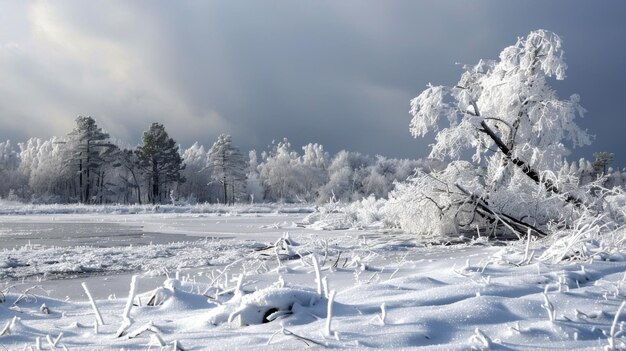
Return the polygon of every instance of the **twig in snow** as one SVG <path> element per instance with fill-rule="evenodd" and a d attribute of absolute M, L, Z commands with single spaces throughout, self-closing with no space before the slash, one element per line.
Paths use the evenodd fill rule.
<path fill-rule="evenodd" d="M 279 271 L 282 266 L 282 264 L 280 260 L 279 251 L 278 241 L 277 244 L 274 248 L 275 255 L 277 262 L 277 271 Z"/>
<path fill-rule="evenodd" d="M 331 327 L 332 320 L 333 314 L 333 305 L 334 299 L 336 292 L 335 290 L 331 290 L 328 298 L 327 313 L 327 317 L 325 327 L 325 335 L 327 336 L 331 336 L 333 335 Z"/>
<path fill-rule="evenodd" d="M 174 340 L 171 344 L 173 347 L 173 351 L 185 351 L 184 347 L 180 343 L 178 340 Z"/>
<path fill-rule="evenodd" d="M 491 348 L 492 340 L 478 328 L 475 329 L 475 334 L 470 337 L 470 341 L 474 342 L 474 341 L 479 343 L 486 348 Z"/>
<path fill-rule="evenodd" d="M 63 332 L 61 332 L 53 341 L 50 335 L 46 335 L 46 339 L 52 350 L 56 348 L 58 343 L 62 337 L 63 336 Z"/>
<path fill-rule="evenodd" d="M 151 321 L 147 323 L 138 328 L 133 331 L 129 332 L 127 336 L 129 340 L 138 336 L 147 331 L 149 331 L 155 333 L 160 333 L 160 330 L 155 326 L 154 325 L 152 321 Z"/>
<path fill-rule="evenodd" d="M 320 346 L 325 347 L 327 346 L 323 344 L 314 340 L 296 334 L 290 331 L 285 328 L 282 328 L 282 333 L 287 336 L 292 336 L 298 340 L 302 341 L 303 342 L 308 346 L 306 347 L 310 346 L 309 342 L 310 343 Z"/>
<path fill-rule="evenodd" d="M 534 251 L 533 254 L 529 256 L 530 245 L 531 241 L 531 230 L 529 227 L 527 234 L 527 240 L 525 248 L 524 256 L 522 260 L 515 265 L 519 266 L 530 263 L 534 255 Z"/>
<path fill-rule="evenodd" d="M 84 290 L 90 301 L 92 307 L 96 316 L 97 320 L 100 325 L 104 325 L 104 322 L 101 314 L 85 282 L 81 284 Z"/>
<path fill-rule="evenodd" d="M 121 324 L 116 333 L 116 337 L 118 338 L 124 335 L 125 331 L 130 327 L 132 323 L 131 322 L 129 319 L 124 319 Z M 94 328 L 97 335 L 97 324 L 94 324 Z"/>
<path fill-rule="evenodd" d="M 243 272 L 241 273 L 240 273 L 237 279 L 236 286 L 234 290 L 235 294 L 241 294 L 243 293 L 242 288 L 242 284 L 245 273 Z"/>
<path fill-rule="evenodd" d="M 245 259 L 238 259 L 225 266 L 222 271 L 217 270 L 221 273 L 220 274 L 213 278 L 207 289 L 206 289 L 202 295 L 209 297 L 207 296 L 208 292 L 214 285 L 223 275 L 227 274 L 228 270 L 234 265 L 240 262 Z"/>
<path fill-rule="evenodd" d="M 332 267 L 334 268 L 338 268 L 338 264 L 341 257 L 342 252 L 340 251 L 339 251 L 336 261 L 333 263 Z"/>
<path fill-rule="evenodd" d="M 154 345 L 162 347 L 160 348 L 162 349 L 166 347 L 167 345 L 163 339 L 157 334 L 151 334 L 150 337 L 150 341 L 149 345 Z"/>
<path fill-rule="evenodd" d="M 480 272 L 483 273 L 484 273 L 485 270 L 489 264 L 493 264 L 493 262 L 491 261 L 486 261 L 484 265 L 482 267 Z"/>
<path fill-rule="evenodd" d="M 3 329 L 0 332 L 0 336 L 4 336 L 12 334 L 11 333 L 11 325 L 15 323 L 17 317 L 15 315 L 12 320 L 8 321 L 7 322 Z"/>
<path fill-rule="evenodd" d="M 626 301 L 622 301 L 615 315 L 608 337 L 608 344 L 604 349 L 608 351 L 612 351 L 615 350 L 615 338 L 617 333 L 616 329 L 618 320 L 623 309 L 626 304 Z"/>
<path fill-rule="evenodd" d="M 595 319 L 600 318 L 605 315 L 604 311 L 601 310 L 597 312 L 593 312 L 587 313 L 581 311 L 577 309 L 575 309 L 575 314 L 577 318 L 583 317 L 586 318 L 590 318 Z"/>
<path fill-rule="evenodd" d="M 63 332 L 60 332 L 58 336 L 57 337 L 56 339 L 55 337 L 54 344 L 55 345 L 57 345 L 61 338 L 62 338 L 63 334 Z"/>
<path fill-rule="evenodd" d="M 315 254 L 312 254 L 312 260 L 315 271 L 315 281 L 317 285 L 317 294 L 322 297 L 322 284 L 320 268 Z"/>
<path fill-rule="evenodd" d="M 544 304 L 540 305 L 548 312 L 549 321 L 553 323 L 556 319 L 556 315 L 554 305 L 550 302 L 546 293 L 544 292 L 543 297 L 544 295 Z"/>
<path fill-rule="evenodd" d="M 514 326 L 509 326 L 508 328 L 512 331 L 514 331 L 521 334 L 521 326 L 519 321 L 517 321 Z"/>
<path fill-rule="evenodd" d="M 41 286 L 33 286 L 29 288 L 28 288 L 21 293 L 18 297 L 13 303 L 12 306 L 17 306 L 17 303 L 26 298 L 31 297 L 36 301 L 37 299 L 35 295 L 29 293 L 34 289 L 39 288 L 41 289 Z"/>
<path fill-rule="evenodd" d="M 272 334 L 266 343 L 266 345 L 270 345 L 272 340 L 273 340 L 273 339 L 277 334 L 282 332 L 284 330 L 282 329 L 280 330 L 278 330 Z"/>
<path fill-rule="evenodd" d="M 130 313 L 133 305 L 133 301 L 135 296 L 136 288 L 137 275 L 133 275 L 131 279 L 129 293 L 125 307 L 122 317 L 125 320 L 129 320 L 130 322 Z"/>
<path fill-rule="evenodd" d="M 368 284 L 376 277 L 380 275 L 378 274 L 380 273 L 376 272 L 367 280 L 366 284 Z"/>

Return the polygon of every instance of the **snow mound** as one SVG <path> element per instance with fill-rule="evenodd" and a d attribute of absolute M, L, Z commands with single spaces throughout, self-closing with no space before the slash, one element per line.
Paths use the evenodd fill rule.
<path fill-rule="evenodd" d="M 162 286 L 148 293 L 140 295 L 139 298 L 144 301 L 147 301 L 147 306 L 157 307 L 161 310 L 172 312 L 181 312 L 193 310 L 212 308 L 216 306 L 216 304 L 209 302 L 205 296 L 183 291 L 181 282 L 176 279 L 167 279 Z"/>
<path fill-rule="evenodd" d="M 316 291 L 307 288 L 289 287 L 275 287 L 273 286 L 258 290 L 253 293 L 247 295 L 235 294 L 231 300 L 224 304 L 212 310 L 208 315 L 208 323 L 215 325 L 222 324 L 228 322 L 235 322 L 240 326 L 255 325 L 270 322 L 282 316 L 288 315 L 307 310 L 311 313 L 320 317 L 325 317 L 326 301 Z"/>

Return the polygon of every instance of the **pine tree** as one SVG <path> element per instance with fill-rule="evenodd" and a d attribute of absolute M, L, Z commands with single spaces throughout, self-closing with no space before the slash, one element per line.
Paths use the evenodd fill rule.
<path fill-rule="evenodd" d="M 166 185 L 182 183 L 186 180 L 181 176 L 181 172 L 185 167 L 180 156 L 178 146 L 174 140 L 168 136 L 163 125 L 158 123 L 153 123 L 148 131 L 144 132 L 143 137 L 143 144 L 137 148 L 136 152 L 139 159 L 139 164 L 146 178 L 147 182 L 151 187 L 150 198 L 153 204 L 162 202 L 162 194 Z"/>
<path fill-rule="evenodd" d="M 247 163 L 240 150 L 232 145 L 232 136 L 221 134 L 211 148 L 208 153 L 207 167 L 211 170 L 211 178 L 216 182 L 220 184 L 223 190 L 223 202 L 233 204 L 238 197 L 245 192 L 245 186 L 247 177 L 246 172 Z"/>
<path fill-rule="evenodd" d="M 110 135 L 103 132 L 96 124 L 95 120 L 89 116 L 79 116 L 76 120 L 76 126 L 73 131 L 69 133 L 67 144 L 67 154 L 66 165 L 78 168 L 77 174 L 79 185 L 79 202 L 84 203 L 90 201 L 90 192 L 93 186 L 93 178 L 96 173 L 106 162 L 106 157 L 114 147 L 108 140 Z"/>
<path fill-rule="evenodd" d="M 134 202 L 141 204 L 141 185 L 140 181 L 141 177 L 141 170 L 139 166 L 139 160 L 137 154 L 132 150 L 118 148 L 113 156 L 114 160 L 113 167 L 117 169 L 117 180 L 114 185 L 116 189 L 115 194 L 118 198 L 121 198 L 123 203 L 130 203 L 134 193 L 136 193 L 136 199 Z"/>
<path fill-rule="evenodd" d="M 606 175 L 608 174 L 608 167 L 612 161 L 614 157 L 614 153 L 604 152 L 594 153 L 595 160 L 592 164 L 593 170 L 595 176 Z"/>

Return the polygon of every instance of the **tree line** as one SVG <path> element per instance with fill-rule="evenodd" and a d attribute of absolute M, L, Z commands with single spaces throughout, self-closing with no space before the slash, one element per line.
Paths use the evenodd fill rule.
<path fill-rule="evenodd" d="M 163 124 L 154 123 L 143 133 L 142 142 L 136 147 L 124 147 L 99 127 L 93 117 L 78 116 L 74 129 L 65 136 L 47 139 L 31 138 L 26 142 L 15 145 L 8 141 L 0 142 L 0 197 L 35 203 L 76 203 L 95 204 L 112 203 L 135 204 L 186 203 L 216 203 L 231 204 L 243 202 L 325 202 L 330 200 L 353 201 L 372 195 L 383 199 L 392 190 L 396 181 L 406 180 L 418 168 L 427 170 L 440 167 L 440 162 L 403 159 L 392 159 L 381 156 L 373 157 L 356 152 L 342 151 L 331 157 L 321 145 L 313 143 L 304 146 L 301 153 L 294 150 L 287 139 L 272 143 L 269 149 L 258 154 L 254 149 L 246 155 L 234 144 L 231 136 L 222 134 L 208 150 L 197 142 L 183 151 L 173 138 L 169 136 Z"/>

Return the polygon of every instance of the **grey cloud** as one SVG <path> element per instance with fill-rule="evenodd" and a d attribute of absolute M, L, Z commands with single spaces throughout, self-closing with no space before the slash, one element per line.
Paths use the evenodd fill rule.
<path fill-rule="evenodd" d="M 22 139 L 31 135 L 65 134 L 77 114 L 91 114 L 111 133 L 136 144 L 152 120 L 164 122 L 171 135 L 186 147 L 197 140 L 208 146 L 222 132 L 230 133 L 242 149 L 263 149 L 274 139 L 289 138 L 295 146 L 320 141 L 331 153 L 343 149 L 402 157 L 424 157 L 431 139 L 412 140 L 408 132 L 408 102 L 429 83 L 454 84 L 461 71 L 455 62 L 472 63 L 481 58 L 496 58 L 500 50 L 535 28 L 548 28 L 563 36 L 570 69 L 567 81 L 554 83 L 561 96 L 579 92 L 590 115 L 581 124 L 599 137 L 592 147 L 574 152 L 574 157 L 587 156 L 600 149 L 617 153 L 619 164 L 626 165 L 626 153 L 620 155 L 626 141 L 621 140 L 620 104 L 626 73 L 622 68 L 625 61 L 626 5 L 621 2 L 545 1 L 508 2 L 492 1 L 330 1 L 68 2 L 47 3 L 1 3 L 0 13 L 14 12 L 20 15 L 0 27 L 0 138 Z M 60 33 L 42 33 L 36 22 L 38 7 L 47 8 L 49 19 Z M 17 44 L 19 49 L 6 47 Z"/>

